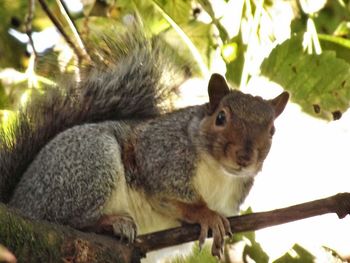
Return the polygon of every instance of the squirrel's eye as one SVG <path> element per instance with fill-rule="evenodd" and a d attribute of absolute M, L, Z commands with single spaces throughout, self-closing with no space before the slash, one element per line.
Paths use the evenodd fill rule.
<path fill-rule="evenodd" d="M 225 125 L 226 121 L 226 116 L 224 111 L 220 111 L 217 116 L 216 121 L 216 126 L 221 126 Z"/>

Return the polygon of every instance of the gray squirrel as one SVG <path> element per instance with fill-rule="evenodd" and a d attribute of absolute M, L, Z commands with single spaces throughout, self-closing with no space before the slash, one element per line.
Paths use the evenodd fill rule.
<path fill-rule="evenodd" d="M 274 121 L 283 111 L 290 95 L 285 91 L 274 99 L 266 100 L 229 88 L 224 78 L 218 74 L 212 74 L 208 84 L 209 103 L 168 111 L 162 106 L 167 97 L 182 81 L 183 77 L 160 41 L 147 39 L 140 33 L 129 33 L 115 40 L 106 40 L 104 50 L 83 73 L 81 80 L 68 82 L 65 88 L 50 87 L 44 95 L 33 95 L 26 108 L 20 110 L 16 121 L 11 124 L 10 134 L 0 131 L 0 200 L 32 219 L 42 219 L 80 229 L 98 232 L 110 232 L 133 241 L 137 235 L 178 226 L 183 222 L 201 224 L 199 240 L 202 246 L 210 228 L 213 235 L 212 255 L 220 257 L 225 234 L 231 233 L 230 226 L 226 217 L 235 215 L 253 184 L 254 176 L 260 171 L 270 148 L 274 130 Z"/>

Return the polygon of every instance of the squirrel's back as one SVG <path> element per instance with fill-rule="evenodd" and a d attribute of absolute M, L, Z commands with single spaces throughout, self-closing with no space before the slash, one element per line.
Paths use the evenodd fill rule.
<path fill-rule="evenodd" d="M 18 111 L 16 120 L 10 124 L 10 128 L 0 130 L 0 201 L 8 202 L 15 187 L 22 175 L 39 152 L 54 136 L 67 129 L 76 125 L 111 120 L 135 119 L 140 120 L 154 117 L 158 115 L 164 110 L 162 106 L 169 95 L 184 79 L 184 75 L 179 75 L 182 70 L 174 70 L 175 66 L 171 63 L 170 54 L 160 40 L 148 40 L 139 28 L 131 32 L 113 37 L 103 36 L 103 48 L 99 47 L 97 51 L 98 55 L 93 59 L 90 65 L 81 70 L 81 81 L 66 81 L 66 85 L 60 85 L 48 87 L 44 95 L 33 94 L 26 106 Z"/>
<path fill-rule="evenodd" d="M 121 152 L 120 145 L 125 135 L 131 132 L 129 126 L 121 122 L 111 121 L 106 122 L 77 125 L 60 133 L 42 148 L 23 175 L 16 187 L 13 196 L 8 205 L 15 207 L 32 219 L 43 219 L 80 228 L 90 226 L 98 220 L 107 198 L 116 187 L 116 181 L 123 176 L 123 166 L 121 162 Z"/>

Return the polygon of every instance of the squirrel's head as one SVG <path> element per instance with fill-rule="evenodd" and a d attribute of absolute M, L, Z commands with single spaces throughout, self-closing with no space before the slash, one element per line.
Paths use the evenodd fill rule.
<path fill-rule="evenodd" d="M 274 125 L 274 121 L 283 111 L 289 98 L 289 94 L 284 92 L 272 100 L 265 100 L 260 97 L 255 97 L 251 95 L 245 94 L 237 90 L 230 90 L 224 78 L 218 74 L 213 74 L 208 84 L 209 102 L 207 105 L 207 114 L 201 123 L 200 129 L 206 150 L 218 162 L 225 173 L 229 175 L 238 176 L 255 176 L 261 169 L 264 161 L 270 149 L 273 135 L 275 131 Z"/>

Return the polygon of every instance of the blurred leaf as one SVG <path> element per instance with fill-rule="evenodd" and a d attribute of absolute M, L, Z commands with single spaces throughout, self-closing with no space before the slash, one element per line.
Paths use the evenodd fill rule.
<path fill-rule="evenodd" d="M 250 244 L 247 244 L 244 249 L 243 252 L 243 257 L 244 261 L 247 257 L 248 256 L 255 261 L 260 263 L 264 263 L 269 261 L 269 257 L 266 253 L 262 248 L 260 244 L 261 243 L 256 242 L 256 237 L 255 232 L 248 232 L 243 236 L 246 238 L 250 241 Z"/>
<path fill-rule="evenodd" d="M 246 47 L 243 43 L 241 33 L 238 33 L 240 34 L 229 42 L 232 43 L 236 43 L 237 48 L 236 51 L 236 58 L 230 62 L 226 63 L 227 72 L 226 73 L 226 77 L 228 81 L 232 83 L 236 86 L 239 86 L 241 81 L 243 67 L 244 65 L 244 54 Z"/>
<path fill-rule="evenodd" d="M 207 66 L 203 59 L 202 55 L 194 43 L 195 39 L 194 40 L 193 36 L 198 33 L 195 31 L 191 31 L 196 34 L 191 37 L 189 30 L 186 30 L 185 27 L 192 24 L 194 25 L 198 25 L 200 24 L 205 25 L 204 23 L 196 22 L 198 21 L 193 21 L 192 23 L 181 25 L 177 24 L 167 13 L 162 7 L 157 4 L 157 1 L 153 1 L 156 8 L 159 12 L 170 25 L 175 32 L 176 32 L 178 36 L 183 42 L 187 47 L 190 52 L 191 55 L 200 70 L 201 74 L 205 76 L 209 74 L 209 71 Z M 208 35 L 210 31 L 206 29 L 205 33 Z"/>
<path fill-rule="evenodd" d="M 331 248 L 325 246 L 321 247 L 324 249 L 326 253 L 328 253 L 332 258 L 333 256 L 333 261 L 336 262 L 345 262 L 344 258 L 341 257 L 338 253 L 338 252 Z"/>
<path fill-rule="evenodd" d="M 206 24 L 196 21 L 192 21 L 191 23 L 180 25 L 181 28 L 191 42 L 197 50 L 198 54 L 201 58 L 201 62 L 195 59 L 191 51 L 188 46 L 184 43 L 183 39 L 179 38 L 178 32 L 172 28 L 168 30 L 161 34 L 166 42 L 174 51 L 174 57 L 179 57 L 178 63 L 179 62 L 183 64 L 188 64 L 192 65 L 191 72 L 195 75 L 200 75 L 204 72 L 201 71 L 198 63 L 205 63 L 205 68 L 210 65 L 210 59 L 212 42 L 210 33 L 211 29 L 211 25 Z"/>
<path fill-rule="evenodd" d="M 269 261 L 269 257 L 266 253 L 262 248 L 260 244 L 261 243 L 256 242 L 256 237 L 255 232 L 247 232 L 249 233 L 245 233 L 244 236 L 246 238 L 250 241 L 245 247 L 243 251 L 243 259 L 246 260 L 247 258 L 247 256 L 255 261 L 260 263 L 264 263 Z"/>
<path fill-rule="evenodd" d="M 18 69 L 23 68 L 22 62 L 25 57 L 25 45 L 19 42 L 11 36 L 7 31 L 11 28 L 21 28 L 23 24 L 23 19 L 25 15 L 27 8 L 27 1 L 18 1 L 2 0 L 0 3 L 0 16 L 1 20 L 0 27 L 0 68 L 11 67 Z M 14 49 L 17 52 L 13 52 Z"/>
<path fill-rule="evenodd" d="M 108 3 L 107 2 L 99 1 L 95 1 L 92 3 L 87 4 L 89 5 L 84 5 L 84 14 L 87 16 L 100 16 L 105 17 L 108 15 L 109 7 Z"/>
<path fill-rule="evenodd" d="M 216 26 L 219 32 L 221 40 L 224 42 L 222 43 L 226 43 L 229 37 L 228 38 L 228 33 L 224 26 L 222 25 L 218 19 L 216 19 L 214 11 L 210 1 L 208 0 L 197 0 L 205 11 L 206 11 L 211 18 L 212 19 L 212 23 Z"/>
<path fill-rule="evenodd" d="M 333 34 L 335 36 L 346 38 L 349 38 L 350 34 L 350 23 L 348 21 L 344 21 L 340 23 L 336 29 Z"/>
<path fill-rule="evenodd" d="M 243 253 L 243 257 L 246 261 L 247 256 L 252 259 L 256 262 L 263 263 L 268 263 L 269 261 L 269 257 L 263 249 L 259 243 L 256 242 L 249 246 L 245 246 Z"/>
<path fill-rule="evenodd" d="M 299 245 L 297 244 L 295 244 L 290 251 L 289 251 L 281 257 L 273 262 L 274 263 L 313 263 L 315 258 L 311 253 Z"/>
<path fill-rule="evenodd" d="M 274 48 L 269 57 L 264 60 L 261 67 L 261 71 L 262 75 L 266 76 L 271 80 L 278 83 L 292 94 L 292 100 L 300 105 L 304 111 L 313 116 L 329 120 L 335 119 L 339 119 L 344 111 L 348 110 L 350 99 L 350 66 L 345 60 L 337 58 L 335 51 L 326 51 L 319 55 L 308 55 L 303 52 L 302 45 L 302 36 L 295 36 Z"/>
<path fill-rule="evenodd" d="M 228 63 L 232 62 L 237 58 L 238 54 L 238 46 L 236 42 L 233 42 L 223 45 L 222 50 L 222 56 L 225 62 Z"/>
<path fill-rule="evenodd" d="M 220 262 L 217 258 L 212 256 L 210 250 L 211 252 L 211 245 L 210 245 L 206 243 L 200 252 L 199 246 L 197 241 L 192 247 L 192 253 L 186 256 L 178 256 L 170 261 L 165 261 L 168 263 L 218 263 Z"/>
<path fill-rule="evenodd" d="M 134 4 L 133 7 L 136 11 L 138 16 L 142 18 L 142 20 L 147 28 L 149 28 L 152 33 L 157 34 L 168 28 L 169 28 L 169 24 L 159 11 L 157 10 L 156 5 L 152 2 L 154 1 L 142 1 L 140 2 L 136 0 L 133 1 Z"/>
<path fill-rule="evenodd" d="M 335 36 L 323 34 L 318 34 L 318 38 L 319 38 L 322 49 L 323 50 L 332 50 L 336 52 L 336 57 L 344 59 L 346 61 L 350 61 L 350 40 L 342 38 L 342 37 Z"/>
<path fill-rule="evenodd" d="M 162 9 L 163 9 L 166 14 L 174 21 L 178 24 L 181 24 L 188 23 L 190 19 L 190 15 L 192 10 L 191 5 L 191 1 L 185 0 L 171 0 L 173 1 L 165 0 L 151 0 Z"/>
<path fill-rule="evenodd" d="M 228 244 L 235 244 L 235 243 L 243 241 L 244 243 L 243 255 L 242 256 L 244 261 L 246 262 L 247 257 L 252 259 L 256 262 L 262 263 L 269 262 L 269 257 L 266 253 L 262 248 L 260 244 L 261 243 L 256 242 L 256 237 L 255 232 L 245 232 L 243 233 L 233 234 L 233 236 L 229 239 L 227 241 Z M 251 213 L 251 209 L 249 208 L 249 212 L 247 213 Z"/>
<path fill-rule="evenodd" d="M 9 107 L 10 103 L 9 98 L 6 93 L 5 90 L 5 89 L 1 82 L 0 83 L 0 109 L 4 109 Z"/>
<path fill-rule="evenodd" d="M 345 21 L 350 19 L 350 13 L 348 9 L 343 7 L 339 3 L 339 1 L 331 1 L 321 10 L 313 18 L 319 33 L 331 34 L 335 31 L 339 24 L 345 20 Z"/>

